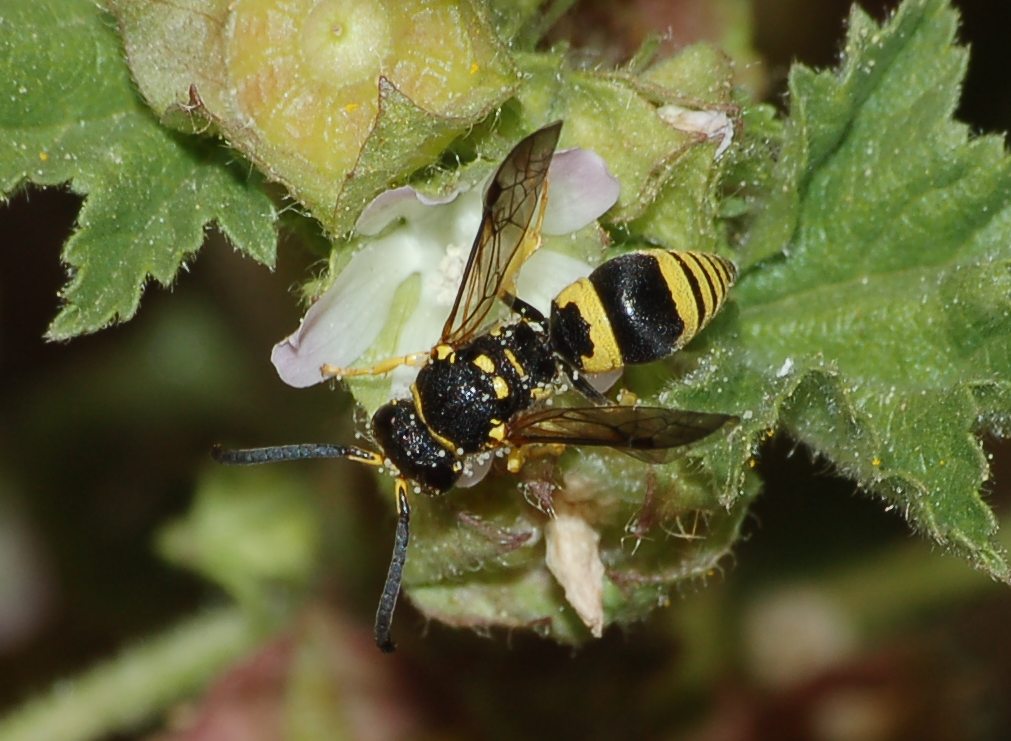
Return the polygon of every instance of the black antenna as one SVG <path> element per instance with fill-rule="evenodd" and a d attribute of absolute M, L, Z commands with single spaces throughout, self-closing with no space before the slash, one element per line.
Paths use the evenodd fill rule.
<path fill-rule="evenodd" d="M 396 649 L 391 637 L 391 628 L 393 616 L 401 586 L 409 539 L 410 509 L 406 494 L 406 482 L 399 478 L 396 484 L 398 517 L 392 556 L 376 616 L 374 634 L 377 646 L 384 652 L 389 653 Z"/>
<path fill-rule="evenodd" d="M 245 449 L 226 450 L 217 445 L 212 448 L 212 457 L 219 463 L 231 465 L 252 465 L 288 461 L 325 458 L 345 458 L 377 467 L 383 466 L 383 458 L 380 454 L 351 446 L 309 443 Z M 392 556 L 376 616 L 374 633 L 377 646 L 385 653 L 394 652 L 395 646 L 391 638 L 392 619 L 401 587 L 409 540 L 410 509 L 407 498 L 407 480 L 398 478 L 396 482 L 397 505 L 398 517 Z"/>
<path fill-rule="evenodd" d="M 382 466 L 382 459 L 378 454 L 355 447 L 330 444 L 315 444 L 309 443 L 245 449 L 226 450 L 217 445 L 212 448 L 212 457 L 219 463 L 230 465 L 251 465 L 287 461 L 326 458 L 346 458 L 375 466 Z"/>

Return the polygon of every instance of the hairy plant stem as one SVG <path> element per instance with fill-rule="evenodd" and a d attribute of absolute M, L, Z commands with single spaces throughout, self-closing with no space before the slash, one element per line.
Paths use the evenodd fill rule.
<path fill-rule="evenodd" d="M 180 623 L 161 634 L 128 647 L 118 656 L 75 677 L 56 682 L 49 691 L 25 703 L 0 720 L 0 737 L 6 741 L 71 741 L 95 738 L 145 723 L 170 704 L 195 692 L 221 671 L 223 667 L 254 647 L 263 637 L 266 625 L 234 605 L 204 612 Z"/>

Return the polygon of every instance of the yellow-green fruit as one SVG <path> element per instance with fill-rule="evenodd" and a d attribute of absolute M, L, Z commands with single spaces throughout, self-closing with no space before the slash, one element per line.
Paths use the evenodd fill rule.
<path fill-rule="evenodd" d="M 510 56 L 472 0 L 173 0 L 106 0 L 119 20 L 131 69 L 145 98 L 166 122 L 190 133 L 218 132 L 274 180 L 279 181 L 329 230 L 341 234 L 353 224 L 358 211 L 372 196 L 436 158 L 446 144 L 490 113 L 514 92 L 518 79 Z"/>

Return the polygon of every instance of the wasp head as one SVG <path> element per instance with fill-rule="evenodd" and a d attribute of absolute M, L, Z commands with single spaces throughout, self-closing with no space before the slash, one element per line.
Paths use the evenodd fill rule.
<path fill-rule="evenodd" d="M 411 401 L 407 400 L 396 400 L 379 407 L 372 419 L 373 433 L 383 450 L 385 456 L 400 472 L 404 477 L 435 493 L 445 492 L 455 485 L 463 470 L 463 463 L 454 450 L 438 440 L 424 422 Z"/>

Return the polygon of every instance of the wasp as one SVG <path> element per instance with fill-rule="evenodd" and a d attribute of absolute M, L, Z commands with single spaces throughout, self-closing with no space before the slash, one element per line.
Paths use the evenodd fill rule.
<path fill-rule="evenodd" d="M 451 310 L 437 344 L 427 352 L 389 359 L 368 368 L 320 368 L 325 377 L 383 374 L 407 362 L 421 365 L 408 398 L 395 399 L 378 408 L 371 420 L 371 435 L 379 450 L 328 444 L 301 444 L 241 450 L 214 449 L 215 459 L 226 464 L 253 464 L 314 458 L 342 458 L 394 471 L 397 521 L 392 557 L 376 614 L 375 639 L 380 649 L 392 652 L 391 628 L 408 549 L 410 517 L 409 489 L 439 495 L 452 489 L 463 474 L 467 457 L 484 452 L 552 444 L 609 446 L 653 462 L 666 451 L 702 439 L 734 418 L 729 415 L 616 404 L 590 384 L 584 375 L 618 370 L 629 364 L 645 363 L 667 357 L 694 337 L 721 307 L 736 276 L 734 264 L 718 256 L 699 252 L 652 249 L 626 253 L 603 262 L 587 276 L 566 287 L 553 299 L 548 317 L 515 295 L 515 280 L 521 265 L 541 244 L 540 230 L 547 200 L 547 173 L 563 125 L 558 121 L 536 131 L 519 142 L 496 170 L 484 193 L 482 218 Z M 587 399 L 583 406 L 550 406 L 542 403 L 565 378 Z M 496 323 L 492 313 L 500 301 L 513 312 L 510 321 Z"/>

